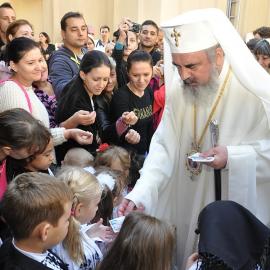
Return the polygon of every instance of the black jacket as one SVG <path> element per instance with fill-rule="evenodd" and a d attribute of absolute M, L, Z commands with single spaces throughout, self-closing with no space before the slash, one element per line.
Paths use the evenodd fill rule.
<path fill-rule="evenodd" d="M 11 241 L 12 240 L 7 240 L 9 241 L 4 242 L 0 249 L 0 269 L 3 270 L 52 270 L 52 269 L 46 266 L 41 263 L 26 256 L 17 250 L 16 250 Z M 61 267 L 62 270 L 68 270 L 68 268 L 66 264 L 64 264 L 60 258 L 54 254 L 58 259 L 62 262 Z"/>
<path fill-rule="evenodd" d="M 59 99 L 58 106 L 56 112 L 56 121 L 59 125 L 62 121 L 63 122 L 69 118 L 75 113 L 80 110 L 83 110 L 91 112 L 95 110 L 92 106 L 90 98 L 85 89 L 79 77 L 77 77 L 69 83 L 64 89 L 62 94 Z M 96 122 L 90 125 L 84 126 L 86 125 L 80 125 L 76 127 L 78 128 L 87 131 L 91 132 L 93 135 L 93 143 L 88 145 L 79 145 L 75 140 L 69 140 L 63 144 L 56 147 L 56 154 L 58 163 L 62 161 L 67 151 L 72 148 L 77 147 L 82 147 L 94 155 L 98 146 L 96 138 L 97 138 L 97 133 L 98 129 L 97 124 L 97 117 Z"/>
<path fill-rule="evenodd" d="M 102 143 L 115 144 L 116 144 L 119 138 L 118 137 L 116 130 L 116 126 L 114 120 L 113 122 L 110 106 L 110 100 L 103 95 L 102 95 L 95 97 L 95 101 L 97 106 L 96 110 L 97 116 L 97 120 L 99 135 L 102 141 Z"/>

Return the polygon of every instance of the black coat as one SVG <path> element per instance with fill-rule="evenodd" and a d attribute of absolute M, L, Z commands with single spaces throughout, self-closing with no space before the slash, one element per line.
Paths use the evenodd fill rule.
<path fill-rule="evenodd" d="M 80 110 L 83 110 L 91 112 L 94 111 L 90 98 L 83 85 L 80 78 L 78 76 L 68 84 L 64 89 L 59 99 L 58 106 L 56 112 L 56 121 L 59 125 L 62 121 L 63 122 L 69 118 L 75 113 Z M 96 138 L 98 129 L 97 124 L 97 117 L 96 122 L 90 125 L 85 126 L 80 124 L 77 128 L 87 131 L 91 132 L 93 135 L 93 143 L 88 145 L 79 145 L 76 141 L 72 140 L 68 140 L 68 141 L 61 145 L 56 147 L 56 154 L 58 163 L 62 161 L 67 151 L 72 148 L 77 147 L 82 147 L 88 151 L 95 155 L 96 150 L 98 146 Z"/>
<path fill-rule="evenodd" d="M 52 270 L 52 269 L 46 266 L 41 263 L 26 256 L 17 250 L 16 249 L 13 245 L 10 239 L 9 241 L 4 242 L 0 249 L 0 269 L 3 270 Z M 63 263 L 60 258 L 56 257 L 62 262 L 61 264 L 61 269 L 64 270 L 68 270 L 68 269 L 67 265 Z M 55 253 L 54 256 L 56 256 Z"/>

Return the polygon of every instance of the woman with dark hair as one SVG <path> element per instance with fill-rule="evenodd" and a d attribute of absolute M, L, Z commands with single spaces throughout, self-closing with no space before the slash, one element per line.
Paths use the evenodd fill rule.
<path fill-rule="evenodd" d="M 35 118 L 39 120 L 47 127 L 49 127 L 49 117 L 45 107 L 44 106 L 35 94 L 32 85 L 34 81 L 38 81 L 41 77 L 41 75 L 44 59 L 37 43 L 29 38 L 21 37 L 13 39 L 7 46 L 7 52 L 6 50 L 7 59 L 12 71 L 12 75 L 10 79 L 5 81 L 0 84 L 0 112 L 10 109 L 17 108 L 21 108 L 31 113 Z M 54 145 L 60 144 L 70 138 L 72 138 L 82 144 L 90 144 L 92 139 L 92 134 L 78 129 L 52 128 L 50 130 L 52 134 L 54 142 Z"/>
<path fill-rule="evenodd" d="M 216 201 L 206 206 L 201 212 L 198 219 L 198 228 L 196 231 L 200 236 L 198 248 L 198 255 L 194 254 L 190 257 L 186 269 L 193 270 L 197 269 L 206 270 L 270 270 L 270 229 L 268 228 L 250 212 L 238 203 L 231 201 Z"/>
<path fill-rule="evenodd" d="M 101 95 L 96 97 L 97 109 L 96 114 L 97 112 L 97 120 L 99 133 L 102 143 L 117 144 L 119 137 L 122 133 L 117 133 L 117 131 L 121 130 L 121 121 L 113 121 L 112 117 L 111 108 L 111 102 L 113 95 L 117 88 L 118 83 L 116 77 L 116 64 L 113 58 L 109 57 L 111 65 L 111 69 L 109 81 L 107 85 Z M 139 139 L 139 135 L 134 129 L 130 129 L 125 138 L 129 143 L 134 144 L 138 143 Z"/>
<path fill-rule="evenodd" d="M 64 122 L 64 125 L 73 128 L 78 127 L 84 130 L 89 131 L 93 134 L 93 143 L 90 145 L 85 145 L 84 148 L 95 155 L 96 150 L 99 142 L 98 129 L 96 118 L 96 110 L 95 97 L 100 95 L 108 83 L 110 75 L 111 64 L 105 53 L 95 50 L 92 51 L 86 53 L 83 58 L 80 66 L 79 75 L 68 84 L 64 89 L 59 99 L 58 107 L 56 113 L 56 121 L 59 123 Z M 78 144 L 72 140 L 70 140 L 63 145 L 57 148 L 57 159 L 59 162 L 63 160 L 64 156 L 69 149 L 74 147 L 78 147 Z M 77 114 L 78 117 L 69 119 L 71 116 Z"/>
<path fill-rule="evenodd" d="M 52 53 L 56 50 L 55 45 L 54 45 L 50 43 L 50 39 L 49 35 L 45 32 L 41 32 L 39 35 L 39 42 L 42 54 L 43 54 L 46 60 L 47 61 Z"/>
<path fill-rule="evenodd" d="M 270 73 L 270 39 L 262 39 L 257 42 L 254 48 L 254 54 L 257 60 L 264 69 L 269 73 Z"/>
<path fill-rule="evenodd" d="M 114 93 L 112 100 L 111 107 L 113 119 L 115 121 L 121 121 L 123 126 L 122 130 L 124 131 L 119 138 L 118 144 L 127 149 L 134 151 L 140 155 L 145 155 L 148 151 L 153 132 L 152 114 L 153 96 L 152 90 L 149 86 L 149 83 L 152 77 L 153 69 L 151 55 L 143 51 L 134 51 L 128 56 L 127 63 L 127 70 L 129 78 L 129 82 Z M 140 135 L 140 139 L 135 145 L 125 139 L 126 134 L 129 132 L 130 127 Z"/>

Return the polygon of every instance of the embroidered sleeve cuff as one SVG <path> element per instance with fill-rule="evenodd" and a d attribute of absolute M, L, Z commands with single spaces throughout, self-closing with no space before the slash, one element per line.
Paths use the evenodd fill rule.
<path fill-rule="evenodd" d="M 53 138 L 54 147 L 55 146 L 56 146 L 61 144 L 67 141 L 64 136 L 64 134 L 65 128 L 54 128 L 50 129 L 51 134 Z"/>

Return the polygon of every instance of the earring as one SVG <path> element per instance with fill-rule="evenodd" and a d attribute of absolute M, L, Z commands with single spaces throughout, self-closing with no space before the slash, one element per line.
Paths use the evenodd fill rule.
<path fill-rule="evenodd" d="M 14 72 L 18 72 L 17 71 L 14 66 L 15 65 L 10 65 L 10 69 L 14 71 Z"/>

